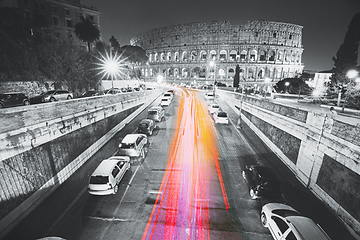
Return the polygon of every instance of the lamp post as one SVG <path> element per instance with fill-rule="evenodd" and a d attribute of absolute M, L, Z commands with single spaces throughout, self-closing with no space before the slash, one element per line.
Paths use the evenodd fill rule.
<path fill-rule="evenodd" d="M 288 93 L 288 87 L 290 83 L 289 82 L 285 82 L 286 89 L 286 93 Z"/>
<path fill-rule="evenodd" d="M 215 74 L 215 63 L 213 60 L 209 62 L 210 67 L 213 68 L 214 68 L 214 74 L 213 89 L 213 94 L 215 99 L 215 85 L 216 81 Z"/>

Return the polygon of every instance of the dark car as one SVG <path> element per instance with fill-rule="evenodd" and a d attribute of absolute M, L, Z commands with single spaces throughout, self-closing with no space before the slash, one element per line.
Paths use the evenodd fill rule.
<path fill-rule="evenodd" d="M 89 90 L 84 92 L 78 97 L 82 98 L 87 97 L 97 96 L 104 95 L 106 94 L 102 91 L 94 90 Z"/>
<path fill-rule="evenodd" d="M 150 119 L 144 119 L 140 121 L 138 128 L 138 133 L 144 133 L 142 134 L 152 135 L 155 128 L 156 128 L 155 121 Z"/>
<path fill-rule="evenodd" d="M 28 97 L 23 93 L 19 92 L 11 92 L 9 93 L 1 93 L 0 96 L 0 108 L 9 107 L 26 105 L 30 105 L 30 101 Z"/>
<path fill-rule="evenodd" d="M 271 168 L 263 166 L 257 165 L 252 165 L 250 166 L 246 166 L 242 173 L 243 178 L 247 181 L 249 188 L 249 192 L 252 199 L 264 198 L 267 199 L 281 199 L 281 189 L 280 182 L 275 173 Z"/>
<path fill-rule="evenodd" d="M 44 92 L 37 96 L 32 97 L 31 96 L 30 101 L 32 104 L 37 103 L 52 102 L 62 100 L 69 100 L 73 98 L 73 94 L 66 90 L 52 90 L 50 91 Z"/>

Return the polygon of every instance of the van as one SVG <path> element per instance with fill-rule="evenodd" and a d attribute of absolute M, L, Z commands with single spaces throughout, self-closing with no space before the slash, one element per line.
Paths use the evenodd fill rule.
<path fill-rule="evenodd" d="M 127 134 L 122 140 L 120 144 L 119 145 L 119 149 L 116 155 L 122 155 L 132 157 L 139 157 L 144 158 L 145 156 L 145 148 L 146 148 L 148 144 L 147 135 L 143 134 Z"/>
<path fill-rule="evenodd" d="M 116 156 L 102 161 L 92 174 L 91 174 L 88 187 L 88 192 L 93 195 L 104 195 L 115 194 L 118 190 L 118 185 L 123 177 L 125 175 L 126 171 L 130 169 L 130 158 L 127 156 Z"/>

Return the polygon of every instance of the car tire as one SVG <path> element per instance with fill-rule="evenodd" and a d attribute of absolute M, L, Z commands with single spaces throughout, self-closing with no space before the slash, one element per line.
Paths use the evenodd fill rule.
<path fill-rule="evenodd" d="M 72 99 L 72 97 L 70 96 L 68 96 L 67 99 L 68 100 Z"/>
<path fill-rule="evenodd" d="M 117 183 L 114 187 L 114 191 L 113 194 L 116 194 L 118 190 L 119 187 Z"/>
<path fill-rule="evenodd" d="M 264 212 L 262 212 L 260 217 L 261 223 L 264 227 L 267 227 L 267 220 L 266 216 Z"/>
<path fill-rule="evenodd" d="M 55 98 L 51 97 L 49 101 L 51 102 L 55 102 L 57 100 Z"/>
<path fill-rule="evenodd" d="M 30 105 L 30 101 L 26 100 L 25 99 L 24 104 L 25 106 Z"/>
<path fill-rule="evenodd" d="M 2 109 L 4 107 L 3 104 L 0 104 L 0 109 Z"/>

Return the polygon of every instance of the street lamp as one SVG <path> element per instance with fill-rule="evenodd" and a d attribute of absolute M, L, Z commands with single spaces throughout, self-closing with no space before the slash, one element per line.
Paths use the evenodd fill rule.
<path fill-rule="evenodd" d="M 210 61 L 209 64 L 210 67 L 213 68 L 214 68 L 214 74 L 213 89 L 213 93 L 215 99 L 215 85 L 216 81 L 215 74 L 215 62 L 214 61 Z"/>
<path fill-rule="evenodd" d="M 286 89 L 286 93 L 288 93 L 288 87 L 290 83 L 289 82 L 285 82 Z"/>
<path fill-rule="evenodd" d="M 124 59 L 120 59 L 121 55 L 117 56 L 116 52 L 114 56 L 110 50 L 110 54 L 106 52 L 106 56 L 105 56 L 100 53 L 101 58 L 96 58 L 101 62 L 99 63 L 95 63 L 100 66 L 99 67 L 95 69 L 101 70 L 100 71 L 97 75 L 103 74 L 101 78 L 102 80 L 105 76 L 108 79 L 110 76 L 112 83 L 112 93 L 114 93 L 114 84 L 113 80 L 117 78 L 117 76 L 121 77 L 122 74 L 124 74 L 122 70 L 124 69 Z"/>

